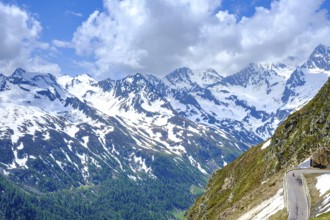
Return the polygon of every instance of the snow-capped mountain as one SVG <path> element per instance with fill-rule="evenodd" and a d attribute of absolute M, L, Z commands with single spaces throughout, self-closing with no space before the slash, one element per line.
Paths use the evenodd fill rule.
<path fill-rule="evenodd" d="M 315 48 L 313 52 L 310 56 L 308 60 L 303 66 L 304 68 L 309 69 L 316 69 L 330 71 L 330 51 L 328 47 L 324 45 L 319 45 L 319 46 Z"/>
<path fill-rule="evenodd" d="M 136 74 L 117 80 L 106 79 L 98 82 L 86 73 L 73 77 L 66 75 L 56 77 L 50 74 L 33 73 L 18 69 L 10 76 L 0 75 L 0 167 L 4 173 L 25 184 L 37 187 L 47 185 L 46 190 L 55 190 L 59 188 L 99 182 L 106 178 L 123 174 L 133 180 L 144 178 L 182 178 L 183 173 L 187 181 L 199 185 L 211 172 L 233 160 L 250 146 L 259 143 L 270 136 L 278 125 L 292 112 L 300 108 L 312 98 L 326 81 L 330 74 L 329 68 L 330 62 L 328 47 L 320 45 L 302 66 L 292 67 L 281 64 L 251 64 L 237 73 L 225 78 L 212 69 L 194 71 L 186 67 L 178 69 L 162 78 L 151 75 Z M 179 172 L 173 173 L 173 167 L 180 167 Z"/>
<path fill-rule="evenodd" d="M 191 88 L 198 85 L 204 88 L 208 87 L 208 86 L 218 82 L 222 80 L 224 78 L 218 74 L 214 69 L 210 69 L 193 71 L 187 67 L 183 67 L 183 68 L 176 69 L 176 70 L 166 76 L 163 80 L 166 84 L 171 85 L 172 85 L 177 89 L 184 88 L 186 89 Z"/>
<path fill-rule="evenodd" d="M 233 159 L 247 149 L 246 145 L 231 138 L 229 134 L 218 129 L 194 122 L 177 114 L 170 104 L 152 85 L 143 75 L 137 74 L 129 76 L 121 80 L 115 81 L 108 79 L 98 82 L 85 73 L 76 77 L 64 76 L 57 78 L 50 74 L 30 73 L 18 68 L 10 77 L 1 76 L 0 121 L 0 166 L 4 173 L 25 184 L 37 187 L 47 185 L 46 190 L 54 190 L 65 187 L 98 182 L 109 177 L 123 174 L 134 180 L 147 176 L 151 178 L 166 178 L 166 175 L 171 175 L 171 170 L 161 166 L 165 160 L 168 165 L 183 166 L 180 175 L 185 174 L 187 179 L 195 179 L 195 184 L 201 184 L 201 179 Z"/>
<path fill-rule="evenodd" d="M 256 64 L 252 63 L 237 73 L 226 77 L 222 77 L 214 71 L 193 71 L 188 68 L 181 68 L 174 71 L 162 79 L 155 80 L 153 76 L 148 78 L 158 90 L 171 104 L 174 109 L 182 116 L 190 119 L 193 121 L 215 127 L 227 132 L 236 139 L 251 146 L 259 143 L 272 135 L 276 127 L 291 113 L 299 109 L 307 103 L 317 92 L 326 81 L 330 74 L 328 69 L 330 62 L 330 48 L 323 45 L 321 45 L 316 48 L 308 59 L 303 65 L 295 67 L 287 66 L 284 64 Z"/>

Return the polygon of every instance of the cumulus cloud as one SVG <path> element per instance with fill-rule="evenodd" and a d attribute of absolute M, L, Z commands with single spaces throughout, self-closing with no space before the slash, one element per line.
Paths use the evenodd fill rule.
<path fill-rule="evenodd" d="M 160 74 L 165 74 L 178 67 L 183 66 L 194 68 L 202 68 L 211 67 L 223 74 L 232 73 L 239 70 L 250 62 L 282 62 L 294 59 L 295 63 L 302 62 L 315 47 L 321 43 L 330 45 L 330 24 L 327 18 L 327 11 L 319 9 L 324 0 L 305 0 L 303 4 L 300 0 L 284 0 L 274 1 L 269 9 L 258 7 L 254 15 L 250 17 L 240 17 L 223 10 L 219 10 L 221 2 L 212 0 L 104 0 L 104 10 L 92 13 L 87 20 L 78 27 L 72 39 L 72 44 L 77 54 L 86 59 L 81 65 L 88 67 L 91 72 L 104 76 L 116 77 L 116 74 L 142 72 Z"/>
<path fill-rule="evenodd" d="M 104 1 L 104 12 L 96 11 L 90 15 L 88 19 L 78 28 L 74 35 L 73 40 L 77 54 L 83 56 L 87 56 L 94 58 L 93 71 L 101 74 L 110 73 L 120 73 L 125 72 L 129 73 L 138 71 L 145 72 L 162 73 L 179 66 L 182 65 L 181 57 L 185 56 L 188 51 L 189 46 L 195 44 L 198 37 L 201 24 L 204 22 L 210 23 L 212 19 L 210 15 L 215 7 L 217 1 L 196 0 L 192 1 L 184 0 L 168 0 L 164 1 L 156 0 L 142 0 L 112 1 Z"/>
<path fill-rule="evenodd" d="M 17 67 L 21 67 L 31 71 L 38 71 L 47 70 L 50 72 L 60 72 L 60 69 L 58 65 L 50 63 L 33 52 L 37 50 L 47 50 L 49 47 L 48 43 L 45 43 L 38 41 L 39 36 L 42 30 L 40 23 L 30 14 L 16 6 L 12 5 L 6 5 L 0 2 L 0 40 L 0 72 L 7 74 L 12 73 Z"/>
<path fill-rule="evenodd" d="M 0 28 L 1 29 L 0 36 L 1 41 L 0 42 L 0 60 L 6 59 L 10 59 L 18 55 L 21 51 L 23 47 L 33 42 L 39 34 L 41 30 L 41 26 L 40 26 L 39 22 L 32 18 L 29 18 L 29 15 L 15 6 L 7 6 L 0 3 L 0 21 L 1 19 Z"/>
<path fill-rule="evenodd" d="M 125 0 L 121 1 L 113 0 L 104 0 L 104 12 L 95 11 L 75 32 L 72 42 L 78 55 L 91 58 L 92 63 L 84 62 L 84 66 L 89 66 L 91 71 L 102 75 L 122 73 L 141 72 L 147 72 L 165 74 L 179 66 L 188 66 L 194 68 L 201 68 L 212 67 L 224 74 L 232 73 L 242 68 L 250 62 L 286 62 L 294 58 L 294 63 L 297 64 L 305 59 L 315 46 L 321 43 L 330 45 L 330 24 L 325 10 L 319 10 L 323 0 L 307 0 L 303 3 L 299 0 L 286 0 L 274 1 L 269 9 L 258 7 L 253 17 L 244 17 L 237 21 L 237 15 L 219 9 L 219 1 L 187 0 L 163 0 Z"/>
<path fill-rule="evenodd" d="M 191 48 L 191 53 L 186 57 L 187 61 L 192 60 L 196 60 L 191 64 L 200 67 L 203 65 L 212 66 L 221 71 L 227 73 L 236 71 L 251 62 L 287 62 L 289 57 L 295 57 L 294 64 L 298 64 L 304 60 L 318 44 L 322 43 L 330 45 L 329 37 L 330 31 L 330 24 L 325 10 L 318 10 L 323 1 L 319 0 L 306 0 L 302 5 L 300 0 L 283 0 L 273 2 L 269 10 L 261 7 L 256 8 L 256 12 L 253 17 L 248 18 L 244 17 L 239 21 L 235 21 L 235 17 L 227 12 L 219 11 L 216 15 L 220 21 L 212 25 L 207 25 L 201 32 L 203 36 L 203 40 L 199 42 Z"/>
<path fill-rule="evenodd" d="M 297 65 L 303 61 L 319 43 L 330 45 L 330 24 L 327 11 L 320 8 L 324 0 L 305 0 L 303 4 L 298 0 L 282 0 L 274 1 L 269 8 L 257 7 L 254 14 L 250 17 L 243 17 L 239 14 L 233 14 L 221 8 L 221 0 L 103 0 L 103 11 L 94 11 L 76 30 L 71 41 L 54 40 L 49 43 L 40 42 L 39 38 L 43 27 L 36 18 L 26 11 L 16 6 L 0 3 L 0 72 L 9 73 L 19 66 L 28 70 L 61 73 L 61 67 L 48 61 L 47 57 L 61 48 L 73 48 L 78 58 L 74 61 L 76 65 L 101 78 L 106 77 L 119 78 L 126 74 L 139 72 L 163 75 L 178 67 L 187 66 L 196 69 L 212 67 L 224 75 L 236 72 L 251 62 L 290 62 Z M 79 16 L 79 13 L 67 11 L 67 14 Z"/>

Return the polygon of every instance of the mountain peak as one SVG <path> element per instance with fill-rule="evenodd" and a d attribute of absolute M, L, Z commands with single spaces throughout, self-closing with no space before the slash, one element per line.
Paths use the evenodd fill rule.
<path fill-rule="evenodd" d="M 23 69 L 19 67 L 19 68 L 16 69 L 12 75 L 12 77 L 22 77 L 24 73 L 25 75 L 26 71 Z"/>
<path fill-rule="evenodd" d="M 177 69 L 176 69 L 172 72 L 166 76 L 165 77 L 170 83 L 174 85 L 178 83 L 187 83 L 188 81 L 189 85 L 191 83 L 190 78 L 191 73 L 192 75 L 192 70 L 186 67 L 182 67 Z"/>
<path fill-rule="evenodd" d="M 197 85 L 204 88 L 219 82 L 224 78 L 218 74 L 215 69 L 209 68 L 197 70 L 192 71 L 190 68 L 184 67 L 182 67 L 175 70 L 166 76 L 165 79 L 167 81 L 171 84 L 177 87 L 189 89 Z"/>
<path fill-rule="evenodd" d="M 33 86 L 37 86 L 41 88 L 45 88 L 49 86 L 50 85 L 55 85 L 57 84 L 55 76 L 49 73 L 48 73 L 28 72 L 21 68 L 17 68 L 14 72 L 9 78 L 12 83 L 17 84 L 29 84 Z"/>
<path fill-rule="evenodd" d="M 329 47 L 323 44 L 319 44 L 314 50 L 314 52 L 318 51 L 322 53 L 323 53 L 328 50 L 329 50 Z"/>
<path fill-rule="evenodd" d="M 207 68 L 205 69 L 199 70 L 192 72 L 191 76 L 190 77 L 191 81 L 192 81 L 203 87 L 207 87 L 215 84 L 220 82 L 224 77 L 220 75 L 219 74 L 215 69 L 211 68 Z"/>
<path fill-rule="evenodd" d="M 330 47 L 320 44 L 315 48 L 307 61 L 303 66 L 304 67 L 310 69 L 317 69 L 330 70 Z"/>
<path fill-rule="evenodd" d="M 181 67 L 176 69 L 171 73 L 189 73 L 193 71 L 189 68 L 187 67 L 186 67 Z"/>
<path fill-rule="evenodd" d="M 222 78 L 223 78 L 215 69 L 211 68 L 207 68 L 205 69 L 201 69 L 194 72 L 197 73 L 203 74 L 204 78 L 207 74 L 208 75 L 210 76 L 211 75 L 215 77 Z"/>
<path fill-rule="evenodd" d="M 82 81 L 95 81 L 94 79 L 90 74 L 86 73 L 81 73 L 83 74 L 79 74 L 74 77 L 74 78 L 79 80 Z"/>
<path fill-rule="evenodd" d="M 103 90 L 104 91 L 110 91 L 113 87 L 115 83 L 115 81 L 109 78 L 106 78 L 106 79 L 99 81 L 98 84 Z"/>
<path fill-rule="evenodd" d="M 247 67 L 236 73 L 225 78 L 222 82 L 222 83 L 234 85 L 240 85 L 246 87 L 249 85 L 256 85 L 263 81 L 272 74 L 270 73 L 273 72 L 276 74 L 276 72 L 269 70 L 263 66 L 255 63 L 249 63 Z"/>
<path fill-rule="evenodd" d="M 147 80 L 143 74 L 139 73 L 137 73 L 129 75 L 121 80 L 120 81 L 131 84 L 137 84 L 135 83 L 141 84 L 141 83 L 143 84 L 148 81 Z"/>
<path fill-rule="evenodd" d="M 152 87 L 151 83 L 147 80 L 143 74 L 137 73 L 135 74 L 131 74 L 120 80 L 118 80 L 114 83 L 117 97 L 118 96 L 125 96 L 125 97 L 129 95 L 129 93 L 137 93 L 141 91 L 144 87 Z"/>

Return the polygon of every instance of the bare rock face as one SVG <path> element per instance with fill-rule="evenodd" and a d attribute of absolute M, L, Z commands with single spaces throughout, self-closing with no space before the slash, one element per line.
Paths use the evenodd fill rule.
<path fill-rule="evenodd" d="M 317 167 L 324 168 L 328 166 L 330 166 L 330 149 L 325 147 L 320 147 L 322 148 L 318 148 L 312 155 L 311 160 L 311 166 L 313 167 Z"/>

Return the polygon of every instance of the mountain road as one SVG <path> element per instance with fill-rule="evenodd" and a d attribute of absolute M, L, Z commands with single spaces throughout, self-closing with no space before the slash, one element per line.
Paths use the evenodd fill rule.
<path fill-rule="evenodd" d="M 306 195 L 304 188 L 302 177 L 303 174 L 320 173 L 330 173 L 330 171 L 315 169 L 295 169 L 297 170 L 292 170 L 287 172 L 286 175 L 287 193 L 288 209 L 289 215 L 288 220 L 307 220 L 309 217 L 309 211 L 310 209 L 308 199 L 308 195 Z"/>

